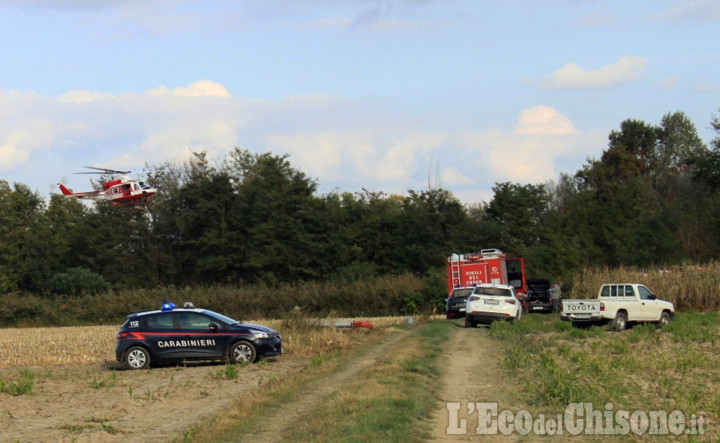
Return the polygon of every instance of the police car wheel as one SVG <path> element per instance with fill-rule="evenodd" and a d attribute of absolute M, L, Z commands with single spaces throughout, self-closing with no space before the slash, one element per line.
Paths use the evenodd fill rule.
<path fill-rule="evenodd" d="M 256 358 L 256 350 L 254 346 L 250 343 L 246 341 L 241 341 L 234 343 L 230 350 L 230 359 L 232 363 L 237 363 L 254 362 Z"/>
<path fill-rule="evenodd" d="M 130 369 L 144 369 L 148 367 L 150 363 L 150 356 L 147 350 L 142 347 L 137 346 L 129 349 L 126 354 L 125 359 L 126 366 Z"/>

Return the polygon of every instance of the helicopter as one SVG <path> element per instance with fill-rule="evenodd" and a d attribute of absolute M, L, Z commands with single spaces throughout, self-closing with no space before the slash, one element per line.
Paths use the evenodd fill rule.
<path fill-rule="evenodd" d="M 83 166 L 94 171 L 80 172 L 76 174 L 121 174 L 119 178 L 104 182 L 102 190 L 98 190 L 85 192 L 74 192 L 61 183 L 58 184 L 63 195 L 67 197 L 82 199 L 107 200 L 111 202 L 113 206 L 130 207 L 143 206 L 151 203 L 157 191 L 157 190 L 143 181 L 134 180 L 126 175 L 130 173 L 130 171 L 115 170 L 90 166 Z"/>

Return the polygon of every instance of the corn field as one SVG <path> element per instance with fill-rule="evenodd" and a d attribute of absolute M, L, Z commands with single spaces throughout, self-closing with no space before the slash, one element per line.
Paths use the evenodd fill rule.
<path fill-rule="evenodd" d="M 45 328 L 0 328 L 0 367 L 38 367 L 64 365 L 77 365 L 115 362 L 115 352 L 116 336 L 120 326 L 92 326 Z M 388 327 L 406 322 L 404 317 L 379 317 L 368 319 L 376 329 L 344 329 L 331 326 L 316 326 L 317 323 L 332 323 L 348 319 L 331 319 L 325 318 L 320 320 L 301 318 L 281 320 L 253 321 L 248 322 L 262 324 L 278 331 L 283 336 L 284 355 L 295 356 L 312 356 L 351 346 L 366 334 L 386 333 Z"/>
<path fill-rule="evenodd" d="M 595 298 L 600 287 L 604 283 L 639 283 L 647 286 L 660 299 L 666 300 L 674 303 L 677 311 L 720 311 L 720 263 L 709 263 L 711 264 L 668 268 L 645 271 L 629 268 L 587 268 L 578 273 L 573 279 L 571 292 L 563 296 L 570 298 Z"/>

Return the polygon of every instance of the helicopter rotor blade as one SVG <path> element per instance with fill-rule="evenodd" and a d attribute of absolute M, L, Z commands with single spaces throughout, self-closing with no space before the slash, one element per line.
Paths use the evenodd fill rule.
<path fill-rule="evenodd" d="M 82 166 L 89 169 L 93 169 L 96 171 L 89 171 L 77 172 L 74 174 L 127 174 L 132 171 L 117 170 L 105 168 L 96 167 L 92 166 Z"/>

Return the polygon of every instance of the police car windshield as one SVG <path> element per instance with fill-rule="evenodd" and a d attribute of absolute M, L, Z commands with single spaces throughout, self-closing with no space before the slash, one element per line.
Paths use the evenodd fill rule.
<path fill-rule="evenodd" d="M 231 318 L 215 312 L 209 311 L 205 311 L 205 314 L 227 325 L 232 325 L 240 322 Z"/>

